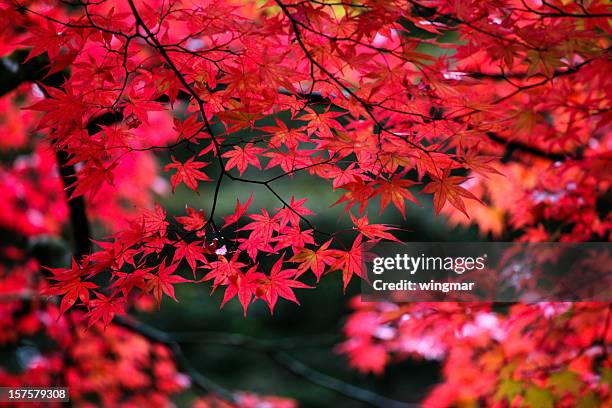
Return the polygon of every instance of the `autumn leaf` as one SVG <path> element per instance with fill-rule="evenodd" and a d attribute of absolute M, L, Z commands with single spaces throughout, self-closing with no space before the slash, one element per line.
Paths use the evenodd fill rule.
<path fill-rule="evenodd" d="M 97 299 L 94 299 L 89 302 L 90 310 L 86 315 L 88 319 L 88 328 L 92 326 L 96 323 L 101 320 L 104 326 L 108 326 L 116 314 L 120 314 L 124 313 L 125 300 L 120 298 L 116 298 L 113 296 L 105 296 L 99 293 L 96 293 Z"/>
<path fill-rule="evenodd" d="M 252 275 L 258 267 L 254 265 L 245 273 L 238 271 L 229 275 L 227 279 L 228 284 L 225 290 L 223 299 L 220 307 L 223 307 L 228 301 L 237 296 L 239 301 L 243 308 L 245 318 L 249 306 L 252 300 L 255 287 L 253 282 Z"/>
<path fill-rule="evenodd" d="M 154 298 L 158 308 L 160 307 L 162 295 L 165 294 L 171 298 L 176 302 L 178 302 L 174 294 L 174 283 L 190 282 L 190 280 L 184 278 L 179 275 L 174 274 L 178 266 L 178 263 L 172 263 L 167 268 L 165 258 L 160 264 L 158 270 L 155 272 L 151 272 L 144 275 L 146 282 L 146 290 L 151 292 Z"/>
<path fill-rule="evenodd" d="M 90 290 L 99 287 L 95 283 L 82 280 L 88 269 L 88 262 L 81 266 L 73 257 L 72 262 L 71 269 L 55 268 L 45 268 L 52 273 L 52 279 L 58 282 L 45 290 L 45 293 L 53 295 L 62 295 L 62 299 L 60 303 L 60 315 L 62 315 L 80 299 L 83 304 L 88 305 L 90 297 Z"/>
<path fill-rule="evenodd" d="M 186 209 L 188 216 L 178 216 L 174 218 L 180 223 L 181 223 L 186 231 L 196 231 L 196 235 L 199 237 L 203 237 L 205 233 L 203 229 L 207 224 L 206 218 L 205 218 L 203 210 L 198 211 L 188 206 Z"/>
<path fill-rule="evenodd" d="M 294 279 L 298 270 L 283 268 L 283 256 L 272 266 L 269 276 L 259 272 L 250 273 L 249 279 L 253 281 L 256 285 L 254 292 L 255 296 L 263 298 L 270 308 L 272 314 L 279 296 L 283 298 L 291 301 L 299 305 L 299 302 L 293 293 L 293 289 L 298 288 L 313 288 L 305 284 Z"/>
<path fill-rule="evenodd" d="M 476 150 L 469 150 L 463 154 L 462 160 L 465 167 L 472 170 L 477 173 L 487 178 L 489 174 L 497 174 L 501 175 L 501 173 L 490 164 L 499 158 L 495 157 L 487 156 L 478 154 Z"/>
<path fill-rule="evenodd" d="M 399 242 L 399 240 L 387 231 L 393 230 L 397 228 L 382 224 L 370 224 L 367 217 L 367 212 L 364 216 L 358 219 L 351 214 L 351 219 L 357 230 L 362 234 L 368 238 L 374 241 L 378 241 L 382 239 L 386 239 L 392 241 Z"/>
<path fill-rule="evenodd" d="M 307 198 L 301 199 L 296 201 L 292 195 L 289 205 L 279 209 L 277 209 L 277 213 L 274 217 L 279 219 L 279 223 L 281 228 L 289 224 L 295 226 L 299 226 L 302 217 L 304 217 L 315 214 L 303 205 L 307 202 Z"/>
<path fill-rule="evenodd" d="M 185 259 L 192 270 L 194 274 L 194 279 L 196 278 L 195 274 L 197 262 L 205 263 L 206 259 L 204 255 L 204 249 L 201 243 L 197 241 L 187 242 L 183 240 L 178 242 L 175 247 L 175 252 L 171 264 L 178 264 L 181 260 Z"/>
<path fill-rule="evenodd" d="M 375 195 L 381 195 L 381 208 L 380 212 L 381 214 L 391 201 L 398 210 L 399 210 L 405 220 L 405 201 L 408 200 L 413 202 L 418 205 L 421 205 L 418 201 L 407 188 L 418 183 L 409 180 L 400 178 L 400 176 L 394 176 L 390 181 L 381 181 L 376 190 Z"/>
<path fill-rule="evenodd" d="M 174 192 L 177 185 L 183 182 L 187 187 L 196 192 L 198 192 L 198 180 L 205 181 L 209 181 L 210 179 L 207 175 L 199 170 L 201 168 L 206 167 L 208 163 L 194 161 L 193 157 L 189 158 L 184 164 L 172 157 L 172 163 L 165 166 L 163 171 L 168 171 L 172 169 L 176 170 L 176 173 L 172 175 L 171 179 L 172 191 Z"/>
<path fill-rule="evenodd" d="M 465 198 L 475 200 L 480 202 L 480 200 L 469 191 L 462 187 L 461 184 L 467 181 L 470 178 L 461 176 L 450 176 L 450 168 L 447 168 L 439 179 L 432 175 L 433 181 L 427 184 L 423 190 L 424 193 L 434 194 L 434 209 L 437 217 L 447 200 L 456 208 L 465 214 L 469 219 L 462 197 Z"/>
<path fill-rule="evenodd" d="M 253 200 L 253 195 L 251 195 L 244 205 L 240 203 L 239 199 L 236 200 L 236 206 L 234 212 L 224 218 L 224 222 L 223 229 L 237 222 L 244 214 L 247 210 L 251 204 Z"/>
<path fill-rule="evenodd" d="M 248 144 L 243 147 L 238 146 L 234 146 L 233 150 L 223 153 L 221 157 L 229 158 L 225 165 L 225 170 L 230 170 L 235 167 L 239 169 L 239 174 L 242 176 L 249 164 L 261 170 L 261 166 L 257 155 L 266 149 L 255 147 L 251 144 Z"/>
<path fill-rule="evenodd" d="M 307 270 L 311 270 L 315 276 L 318 282 L 323 274 L 326 266 L 330 266 L 334 264 L 336 260 L 336 255 L 338 253 L 331 249 L 328 249 L 332 241 L 330 239 L 315 250 L 307 248 L 303 248 L 288 261 L 295 262 L 300 264 L 297 270 L 297 276 L 304 274 Z"/>
<path fill-rule="evenodd" d="M 345 291 L 353 275 L 356 275 L 363 279 L 367 279 L 365 267 L 365 262 L 368 256 L 362 243 L 362 235 L 358 235 L 354 241 L 351 249 L 347 251 L 341 250 L 332 250 L 333 256 L 337 258 L 335 263 L 331 267 L 332 270 L 341 270 L 342 274 L 343 286 Z"/>

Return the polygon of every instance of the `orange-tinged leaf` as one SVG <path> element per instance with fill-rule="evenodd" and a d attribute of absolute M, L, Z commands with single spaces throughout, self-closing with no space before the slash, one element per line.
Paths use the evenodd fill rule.
<path fill-rule="evenodd" d="M 319 281 L 324 272 L 326 266 L 330 266 L 336 261 L 336 257 L 333 255 L 335 250 L 328 249 L 332 241 L 333 240 L 329 240 L 315 250 L 306 248 L 302 248 L 300 252 L 293 256 L 290 260 L 290 262 L 296 262 L 300 263 L 298 270 L 298 276 L 310 269 L 314 274 L 318 282 Z"/>
<path fill-rule="evenodd" d="M 462 197 L 465 198 L 475 200 L 480 202 L 480 200 L 469 191 L 460 185 L 468 180 L 468 177 L 458 176 L 450 176 L 450 168 L 447 168 L 444 172 L 441 178 L 431 177 L 434 179 L 424 187 L 423 192 L 430 194 L 434 194 L 433 203 L 434 201 L 434 209 L 437 216 L 445 205 L 446 201 L 448 201 L 456 208 L 465 214 L 469 219 Z"/>
<path fill-rule="evenodd" d="M 398 174 L 388 181 L 381 181 L 376 190 L 376 194 L 381 196 L 381 208 L 380 212 L 381 214 L 391 201 L 398 210 L 399 210 L 405 220 L 405 201 L 408 200 L 420 205 L 418 201 L 414 196 L 407 188 L 418 183 L 406 179 L 402 179 Z"/>

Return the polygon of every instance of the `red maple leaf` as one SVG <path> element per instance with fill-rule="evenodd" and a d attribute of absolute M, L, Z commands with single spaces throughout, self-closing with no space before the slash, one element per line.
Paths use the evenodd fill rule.
<path fill-rule="evenodd" d="M 376 190 L 376 195 L 381 194 L 381 207 L 380 212 L 381 214 L 391 201 L 398 210 L 399 210 L 405 220 L 405 201 L 409 200 L 419 205 L 421 204 L 418 201 L 407 188 L 418 183 L 406 179 L 402 179 L 398 174 L 388 181 L 381 181 Z"/>
<path fill-rule="evenodd" d="M 63 295 L 60 305 L 60 315 L 62 315 L 80 299 L 86 306 L 90 298 L 90 290 L 99 287 L 94 283 L 81 280 L 88 269 L 88 262 L 81 266 L 73 257 L 71 269 L 55 268 L 44 268 L 50 271 L 53 275 L 51 278 L 59 283 L 53 284 L 44 292 L 51 295 Z"/>
<path fill-rule="evenodd" d="M 434 209 L 437 216 L 444 206 L 447 200 L 456 208 L 465 214 L 469 219 L 462 197 L 482 202 L 469 191 L 459 185 L 470 179 L 469 177 L 457 176 L 450 176 L 450 167 L 444 170 L 443 175 L 439 178 L 432 176 L 433 180 L 424 187 L 423 192 L 431 194 L 432 192 L 434 195 Z"/>
<path fill-rule="evenodd" d="M 221 304 L 221 308 L 230 300 L 237 295 L 243 309 L 245 317 L 252 298 L 255 286 L 251 277 L 258 265 L 254 265 L 245 273 L 238 271 L 228 276 L 227 280 L 228 284 L 224 293 L 224 297 Z"/>
<path fill-rule="evenodd" d="M 204 255 L 204 249 L 201 242 L 197 241 L 190 242 L 188 243 L 184 240 L 179 240 L 175 245 L 175 252 L 173 257 L 172 264 L 177 264 L 183 259 L 185 259 L 192 270 L 195 278 L 196 265 L 198 261 L 205 263 L 206 259 Z"/>
<path fill-rule="evenodd" d="M 292 262 L 296 262 L 300 263 L 297 274 L 298 276 L 310 269 L 314 274 L 318 282 L 323 274 L 326 266 L 333 265 L 336 261 L 336 250 L 328 249 L 332 241 L 333 240 L 329 240 L 315 250 L 307 248 L 303 248 L 288 261 Z"/>
<path fill-rule="evenodd" d="M 174 218 L 180 223 L 181 223 L 186 231 L 197 231 L 196 234 L 199 237 L 203 237 L 205 233 L 204 228 L 207 223 L 204 214 L 203 210 L 198 211 L 190 207 L 186 207 L 188 216 L 178 216 Z"/>
<path fill-rule="evenodd" d="M 310 215 L 314 214 L 310 209 L 303 207 L 307 200 L 306 198 L 295 201 L 293 195 L 290 200 L 289 206 L 286 206 L 276 210 L 278 211 L 275 218 L 279 218 L 280 227 L 283 227 L 290 223 L 293 226 L 299 226 L 301 218 Z"/>
<path fill-rule="evenodd" d="M 367 217 L 367 213 L 361 218 L 357 219 L 351 213 L 351 219 L 355 226 L 359 231 L 362 234 L 371 240 L 378 241 L 382 239 L 399 242 L 399 240 L 387 231 L 397 229 L 397 228 L 382 224 L 370 224 Z"/>
<path fill-rule="evenodd" d="M 148 235 L 154 234 L 158 234 L 161 236 L 165 236 L 169 223 L 166 219 L 166 214 L 164 209 L 160 205 L 156 205 L 154 211 L 146 209 L 142 210 L 142 221 L 144 232 Z"/>
<path fill-rule="evenodd" d="M 198 170 L 199 169 L 207 166 L 209 163 L 201 162 L 196 162 L 194 157 L 189 158 L 185 163 L 178 162 L 172 155 L 172 163 L 165 166 L 163 171 L 168 171 L 171 169 L 175 169 L 176 173 L 172 175 L 171 179 L 172 191 L 174 192 L 177 185 L 182 182 L 189 188 L 198 193 L 198 180 L 205 181 L 211 180 L 206 174 Z"/>
<path fill-rule="evenodd" d="M 247 210 L 253 200 L 253 196 L 252 194 L 243 206 L 237 198 L 236 202 L 236 206 L 234 212 L 224 218 L 224 222 L 223 229 L 230 225 L 237 222 Z"/>
<path fill-rule="evenodd" d="M 279 222 L 275 217 L 271 217 L 266 209 L 262 208 L 261 210 L 261 214 L 251 214 L 249 216 L 253 221 L 238 230 L 240 231 L 245 230 L 251 230 L 250 238 L 254 238 L 261 237 L 266 244 L 271 240 L 273 233 L 279 229 Z"/>
<path fill-rule="evenodd" d="M 270 308 L 271 313 L 273 313 L 275 305 L 279 296 L 298 304 L 300 304 L 293 292 L 293 288 L 310 288 L 312 287 L 294 279 L 297 273 L 296 269 L 283 269 L 283 256 L 273 265 L 269 276 L 259 272 L 254 272 L 249 275 L 249 279 L 255 286 L 254 294 L 258 297 L 263 298 Z"/>
<path fill-rule="evenodd" d="M 107 297 L 101 294 L 96 292 L 97 299 L 94 299 L 89 302 L 90 310 L 85 316 L 89 318 L 88 324 L 88 328 L 97 322 L 101 320 L 104 326 L 108 326 L 116 314 L 120 314 L 124 313 L 124 308 L 125 300 L 121 298 L 117 298 L 112 295 Z"/>
<path fill-rule="evenodd" d="M 227 285 L 229 282 L 229 277 L 240 272 L 242 268 L 246 267 L 247 265 L 237 260 L 239 254 L 235 254 L 230 260 L 223 256 L 219 256 L 219 260 L 210 262 L 202 267 L 210 271 L 203 278 L 204 281 L 213 280 L 213 291 L 220 285 Z"/>
<path fill-rule="evenodd" d="M 364 262 L 368 259 L 368 254 L 366 253 L 362 243 L 362 236 L 360 233 L 355 240 L 350 250 L 346 251 L 342 250 L 332 250 L 332 254 L 337 258 L 335 263 L 331 267 L 332 270 L 341 270 L 342 272 L 343 285 L 345 290 L 353 275 L 355 274 L 363 279 L 367 279 Z"/>
<path fill-rule="evenodd" d="M 173 263 L 167 267 L 165 258 L 160 264 L 157 272 L 151 272 L 144 275 L 146 282 L 146 290 L 151 292 L 156 302 L 158 309 L 160 305 L 162 296 L 164 293 L 178 303 L 174 293 L 174 288 L 173 284 L 185 282 L 191 282 L 191 281 L 180 276 L 174 274 L 178 266 L 178 263 Z"/>
<path fill-rule="evenodd" d="M 248 166 L 250 164 L 259 169 L 262 169 L 257 155 L 266 149 L 255 147 L 251 144 L 246 144 L 243 148 L 239 146 L 234 146 L 233 150 L 223 153 L 221 157 L 229 158 L 225 165 L 225 170 L 230 170 L 236 166 L 238 169 L 241 176 Z"/>

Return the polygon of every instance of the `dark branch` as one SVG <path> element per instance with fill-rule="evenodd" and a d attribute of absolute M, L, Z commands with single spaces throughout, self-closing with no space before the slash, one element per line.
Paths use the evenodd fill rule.
<path fill-rule="evenodd" d="M 274 360 L 292 373 L 322 387 L 335 391 L 348 398 L 365 403 L 372 406 L 382 408 L 411 408 L 420 407 L 420 405 L 393 400 L 375 393 L 372 391 L 358 387 L 322 373 L 306 365 L 292 357 L 288 354 L 283 352 L 273 353 Z"/>
<path fill-rule="evenodd" d="M 72 197 L 75 189 L 76 171 L 73 164 L 68 164 L 69 156 L 67 152 L 63 150 L 56 150 L 56 155 L 61 179 L 64 186 L 69 213 L 75 255 L 75 259 L 79 259 L 91 252 L 90 230 L 85 201 L 83 196 Z"/>
<path fill-rule="evenodd" d="M 526 153 L 534 156 L 555 162 L 559 162 L 569 160 L 580 160 L 582 156 L 581 152 L 571 153 L 562 153 L 548 152 L 533 146 L 525 144 L 519 141 L 509 141 L 493 132 L 487 132 L 486 135 L 491 140 L 506 147 L 506 155 L 507 157 L 511 156 L 513 152 L 517 151 L 522 153 Z"/>
<path fill-rule="evenodd" d="M 306 365 L 288 354 L 286 350 L 297 348 L 303 346 L 318 345 L 321 340 L 329 342 L 329 338 L 318 339 L 313 343 L 302 344 L 293 339 L 287 339 L 279 341 L 268 341 L 250 337 L 235 333 L 215 333 L 211 335 L 202 333 L 190 335 L 171 334 L 157 329 L 136 320 L 120 317 L 116 317 L 114 322 L 135 332 L 150 340 L 168 345 L 180 357 L 179 362 L 184 358 L 180 345 L 181 342 L 195 341 L 206 344 L 220 344 L 244 349 L 266 354 L 279 365 L 290 372 L 318 386 L 332 390 L 351 400 L 358 401 L 379 408 L 414 408 L 420 405 L 394 400 L 378 394 L 374 392 L 348 383 L 320 372 Z M 231 394 L 204 376 L 205 382 L 202 388 L 214 386 L 218 388 L 208 390 L 224 397 L 223 392 Z M 182 361 L 185 369 L 189 371 L 189 361 Z"/>

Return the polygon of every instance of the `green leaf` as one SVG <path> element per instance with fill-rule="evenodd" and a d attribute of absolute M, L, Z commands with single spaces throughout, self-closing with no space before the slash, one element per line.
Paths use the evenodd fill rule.
<path fill-rule="evenodd" d="M 602 369 L 601 382 L 602 384 L 606 384 L 610 387 L 612 387 L 612 369 L 607 367 Z"/>
<path fill-rule="evenodd" d="M 538 386 L 532 386 L 527 389 L 525 397 L 528 406 L 532 408 L 554 408 L 554 400 L 552 394 L 549 390 L 537 387 Z"/>
<path fill-rule="evenodd" d="M 577 406 L 576 404 L 576 408 L 588 408 L 597 407 L 601 406 L 601 402 L 597 396 L 592 392 L 589 391 L 584 397 L 579 400 Z"/>
<path fill-rule="evenodd" d="M 568 370 L 563 370 L 565 371 L 558 372 L 551 375 L 548 381 L 548 385 L 556 391 L 555 394 L 561 396 L 567 393 L 577 394 L 581 387 L 582 382 L 576 373 Z"/>
<path fill-rule="evenodd" d="M 501 400 L 506 399 L 509 403 L 514 399 L 514 397 L 522 393 L 523 387 L 521 382 L 510 379 L 505 379 L 507 380 L 502 381 L 496 393 L 495 397 L 497 400 Z"/>

